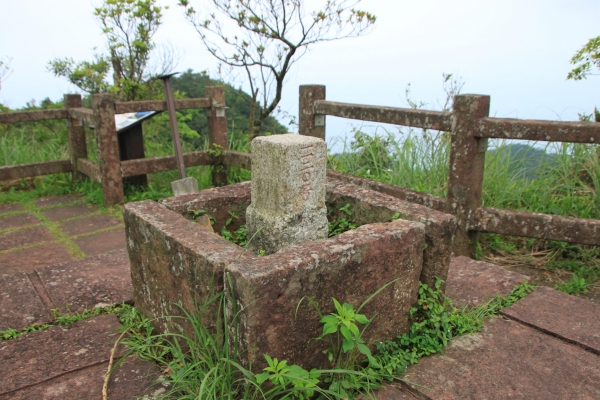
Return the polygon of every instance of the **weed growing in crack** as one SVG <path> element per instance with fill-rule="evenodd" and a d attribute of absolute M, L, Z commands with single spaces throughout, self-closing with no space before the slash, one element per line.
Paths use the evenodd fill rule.
<path fill-rule="evenodd" d="M 578 275 L 574 274 L 571 280 L 561 284 L 556 285 L 556 289 L 569 294 L 575 295 L 581 293 L 589 293 L 590 282 L 585 280 L 585 278 Z"/>
<path fill-rule="evenodd" d="M 334 219 L 332 215 L 332 211 L 328 212 L 328 217 L 329 221 L 328 224 L 329 232 L 328 236 L 331 237 L 336 236 L 340 234 L 349 230 L 352 230 L 357 228 L 355 221 L 350 218 L 352 214 L 349 208 L 351 204 L 347 204 L 339 209 L 343 214 L 343 215 L 335 219 Z"/>
<path fill-rule="evenodd" d="M 226 220 L 225 225 L 221 230 L 221 236 L 225 239 L 233 243 L 246 248 L 248 242 L 247 237 L 247 229 L 245 224 L 241 226 L 232 232 L 227 228 L 234 221 L 232 220 L 240 218 L 233 212 L 229 211 L 230 217 Z"/>
<path fill-rule="evenodd" d="M 126 304 L 119 304 L 106 307 L 101 307 L 90 309 L 85 309 L 81 312 L 63 314 L 57 309 L 52 309 L 52 314 L 53 322 L 44 324 L 34 324 L 19 330 L 12 328 L 5 330 L 0 330 L 0 341 L 15 339 L 26 334 L 34 332 L 46 330 L 53 326 L 70 325 L 80 321 L 107 314 L 115 314 L 120 319 L 122 324 L 128 324 L 128 320 L 123 320 L 123 316 L 137 312 L 133 306 Z"/>
<path fill-rule="evenodd" d="M 452 306 L 450 299 L 443 294 L 440 288 L 443 281 L 437 278 L 434 289 L 420 282 L 418 305 L 410 309 L 410 316 L 412 323 L 409 333 L 398 336 L 396 340 L 378 343 L 375 358 L 385 373 L 389 376 L 396 376 L 403 373 L 409 365 L 417 363 L 419 359 L 425 356 L 437 353 L 443 353 L 449 341 L 455 337 L 478 332 L 482 329 L 485 319 L 497 315 L 502 309 L 511 305 L 533 292 L 537 288 L 526 281 L 518 285 L 506 296 L 498 296 L 481 305 L 474 307 L 465 307 L 461 309 Z"/>

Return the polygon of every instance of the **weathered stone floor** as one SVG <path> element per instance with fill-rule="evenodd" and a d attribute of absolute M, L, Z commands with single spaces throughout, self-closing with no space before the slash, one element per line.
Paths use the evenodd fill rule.
<path fill-rule="evenodd" d="M 487 321 L 482 332 L 457 338 L 450 343 L 444 355 L 439 354 L 421 359 L 419 363 L 409 368 L 405 384 L 387 387 L 378 398 L 384 400 L 415 398 L 434 399 L 600 399 L 600 305 L 545 287 L 541 287 L 528 297 L 503 310 L 500 316 Z M 456 302 L 464 304 L 478 304 L 496 293 L 506 295 L 518 283 L 528 278 L 488 263 L 474 261 L 464 257 L 456 257 L 452 262 L 447 285 L 447 294 Z"/>
<path fill-rule="evenodd" d="M 419 364 L 411 367 L 405 383 L 387 387 L 378 393 L 379 400 L 420 398 L 429 399 L 600 399 L 600 305 L 544 287 L 503 311 L 501 316 L 487 321 L 482 332 L 453 340 L 444 355 L 436 355 L 422 359 Z M 34 323 L 51 322 L 53 308 L 64 313 L 111 303 L 131 302 L 133 298 L 122 221 L 81 202 L 77 196 L 62 196 L 37 200 L 35 209 L 26 209 L 18 205 L 0 205 L 0 330 L 11 328 L 21 329 Z M 77 399 L 100 398 L 110 353 L 119 333 L 117 317 L 105 315 L 66 326 L 59 326 L 0 343 L 0 399 Z M 489 264 L 458 257 L 453 259 L 447 285 L 447 294 L 458 304 L 477 304 L 497 293 L 505 295 L 517 284 L 528 277 Z M 108 399 L 127 399 L 162 392 L 163 388 L 151 384 L 157 373 L 155 365 L 129 357 L 111 376 Z M 118 348 L 117 355 L 123 354 L 124 349 Z"/>
<path fill-rule="evenodd" d="M 97 208 L 83 203 L 81 198 L 76 196 L 60 196 L 36 200 L 34 208 L 25 209 L 22 205 L 0 205 L 0 330 L 21 329 L 32 324 L 52 323 L 54 309 L 64 314 L 116 303 L 132 302 L 133 298 L 123 224 L 119 218 L 99 212 Z M 31 333 L 16 339 L 0 342 L 0 399 L 83 399 L 102 398 L 102 388 L 112 348 L 120 333 L 117 318 L 113 315 L 104 315 L 65 326 L 55 326 L 45 331 Z M 128 399 L 165 390 L 151 385 L 157 374 L 157 368 L 151 363 L 143 362 L 130 355 L 111 376 L 108 388 L 108 399 Z M 124 349 L 119 347 L 116 356 L 124 355 Z"/>

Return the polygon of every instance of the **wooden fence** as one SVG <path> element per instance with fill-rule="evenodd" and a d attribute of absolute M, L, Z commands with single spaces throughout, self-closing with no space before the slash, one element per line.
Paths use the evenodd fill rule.
<path fill-rule="evenodd" d="M 64 95 L 64 109 L 0 113 L 0 123 L 13 123 L 54 119 L 66 119 L 70 159 L 0 167 L 0 181 L 4 181 L 60 173 L 72 173 L 75 180 L 80 180 L 86 177 L 101 184 L 106 205 L 116 204 L 124 202 L 123 183 L 124 178 L 177 169 L 175 156 L 170 156 L 122 160 L 120 156 L 120 146 L 115 123 L 115 115 L 143 111 L 162 111 L 167 109 L 165 101 L 114 102 L 112 95 L 105 93 L 92 95 L 92 109 L 83 108 L 81 95 Z M 175 100 L 175 109 L 207 108 L 208 118 L 209 143 L 212 149 L 217 144 L 223 151 L 228 149 L 226 128 L 224 87 L 206 87 L 207 98 L 183 99 Z M 221 165 L 221 157 L 216 157 L 207 151 L 198 151 L 183 154 L 186 167 L 202 165 Z M 95 163 L 88 158 L 84 123 L 94 125 L 96 137 L 99 163 Z M 225 168 L 213 168 L 213 183 L 217 186 L 226 184 L 227 172 Z M 135 145 L 143 147 L 143 138 L 142 142 Z"/>
<path fill-rule="evenodd" d="M 452 214 L 457 218 L 458 226 L 455 248 L 456 255 L 472 255 L 476 244 L 478 231 L 600 246 L 600 220 L 593 220 L 481 207 L 483 179 L 488 138 L 492 138 L 583 143 L 600 143 L 600 123 L 588 122 L 564 122 L 489 118 L 490 97 L 482 95 L 455 95 L 452 112 L 441 112 L 350 104 L 325 101 L 325 86 L 317 85 L 300 86 L 299 134 L 325 138 L 325 115 L 427 129 L 452 132 L 447 199 L 332 171 L 328 171 L 328 175 L 380 191 L 390 195 Z"/>
<path fill-rule="evenodd" d="M 452 132 L 447 199 L 329 170 L 327 175 L 451 214 L 457 218 L 458 228 L 454 251 L 458 255 L 472 255 L 479 231 L 600 246 L 600 220 L 593 220 L 481 207 L 482 189 L 488 138 L 493 138 L 584 143 L 600 143 L 600 124 L 591 122 L 562 122 L 489 118 L 490 97 L 481 95 L 459 95 L 455 97 L 452 112 L 442 112 L 330 102 L 325 100 L 325 86 L 317 85 L 300 86 L 299 133 L 326 139 L 325 115 L 419 128 Z M 82 108 L 80 95 L 65 95 L 65 109 L 26 112 L 0 113 L 0 123 L 7 123 L 62 118 L 67 120 L 71 159 L 13 166 L 0 167 L 0 181 L 55 173 L 72 172 L 74 179 L 82 179 L 85 175 L 103 186 L 105 204 L 123 203 L 123 179 L 149 173 L 177 169 L 174 156 L 120 160 L 119 148 L 114 119 L 115 114 L 142 111 L 161 111 L 166 109 L 166 101 L 113 102 L 110 94 L 92 95 L 92 109 Z M 220 155 L 216 156 L 204 150 L 184 154 L 185 166 L 210 165 L 222 165 L 226 168 L 213 168 L 213 182 L 216 187 L 227 183 L 227 166 L 251 169 L 251 154 L 229 151 L 227 142 L 224 92 L 222 87 L 206 87 L 208 98 L 175 100 L 176 109 L 206 108 L 209 114 L 209 144 L 220 146 Z M 99 158 L 98 164 L 88 160 L 83 122 L 95 125 Z"/>

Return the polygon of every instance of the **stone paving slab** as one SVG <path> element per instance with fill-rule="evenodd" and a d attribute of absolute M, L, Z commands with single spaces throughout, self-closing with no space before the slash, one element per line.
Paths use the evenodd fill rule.
<path fill-rule="evenodd" d="M 53 221 L 58 221 L 65 220 L 71 218 L 79 217 L 87 215 L 97 210 L 98 209 L 87 204 L 77 204 L 68 206 L 48 209 L 41 212 L 48 220 Z"/>
<path fill-rule="evenodd" d="M 32 400 L 36 399 L 53 400 L 80 399 L 102 399 L 102 388 L 108 366 L 108 363 L 104 363 L 58 377 L 34 386 L 23 389 L 4 395 L 0 395 L 0 400 Z M 153 385 L 153 381 L 158 377 L 158 368 L 152 362 L 143 362 L 132 356 L 118 366 L 111 375 L 108 387 L 108 398 L 117 400 L 137 398 L 146 395 L 154 398 L 167 390 L 160 385 Z"/>
<path fill-rule="evenodd" d="M 600 357 L 579 347 L 540 332 L 517 322 L 500 318 L 494 318 L 487 321 L 482 332 L 457 338 L 451 341 L 444 355 L 439 354 L 421 359 L 418 364 L 409 368 L 406 380 L 421 386 L 412 385 L 414 389 L 431 399 L 503 399 L 512 398 L 535 399 L 600 399 Z M 423 386 L 432 390 L 422 389 Z"/>
<path fill-rule="evenodd" d="M 11 328 L 20 330 L 30 325 L 47 323 L 51 321 L 51 317 L 44 306 L 27 275 L 22 272 L 17 274 L 0 276 L 0 330 L 5 330 Z"/>
<path fill-rule="evenodd" d="M 48 229 L 43 226 L 35 226 L 35 227 L 23 229 L 22 230 L 7 232 L 9 233 L 0 234 L 0 251 L 9 250 L 9 249 L 27 246 L 39 243 L 47 242 L 55 240 L 55 239 Z"/>
<path fill-rule="evenodd" d="M 51 243 L 36 247 L 0 254 L 0 275 L 8 274 L 12 274 L 20 272 L 32 272 L 36 268 L 48 265 L 55 264 L 72 260 L 72 258 L 65 246 L 59 243 Z"/>
<path fill-rule="evenodd" d="M 500 312 L 506 316 L 579 345 L 600 355 L 600 305 L 547 287 L 541 287 L 533 293 L 509 307 Z"/>
<path fill-rule="evenodd" d="M 0 395 L 33 385 L 38 384 L 71 372 L 107 362 L 113 346 L 119 335 L 119 324 L 115 315 L 104 315 L 91 319 L 80 321 L 72 325 L 60 326 L 55 326 L 45 331 L 31 333 L 20 338 L 0 343 Z M 123 355 L 123 349 L 119 349 L 118 355 Z"/>
<path fill-rule="evenodd" d="M 13 213 L 11 212 L 25 211 L 25 206 L 24 208 L 21 204 L 13 203 L 7 203 L 3 204 L 0 204 L 0 214 Z"/>
<path fill-rule="evenodd" d="M 41 268 L 36 270 L 52 301 L 62 313 L 81 311 L 86 308 L 90 309 L 99 306 L 133 301 L 133 291 L 131 283 L 129 257 L 126 249 L 114 252 Z"/>
<path fill-rule="evenodd" d="M 112 227 L 122 224 L 122 221 L 110 215 L 100 214 L 101 215 L 96 215 L 79 219 L 68 221 L 61 224 L 62 231 L 69 236 L 73 236 L 85 234 Z"/>
<path fill-rule="evenodd" d="M 70 195 L 51 196 L 40 198 L 34 201 L 35 205 L 39 208 L 53 207 L 55 206 L 72 204 L 76 202 L 83 201 L 83 197 L 79 195 L 75 194 L 68 194 Z"/>
<path fill-rule="evenodd" d="M 22 227 L 30 225 L 39 224 L 40 222 L 38 218 L 34 214 L 28 213 L 23 214 L 11 215 L 8 216 L 0 217 L 0 231 L 3 230 Z"/>
<path fill-rule="evenodd" d="M 93 235 L 81 237 L 74 240 L 78 247 L 88 256 L 96 255 L 127 248 L 124 228 L 121 228 Z"/>
<path fill-rule="evenodd" d="M 378 400 L 413 400 L 417 397 L 413 395 L 406 389 L 401 387 L 397 387 L 390 384 L 374 392 L 372 396 L 366 395 L 359 395 L 355 400 L 370 400 L 374 398 Z"/>
<path fill-rule="evenodd" d="M 453 257 L 451 260 L 446 288 L 446 295 L 452 299 L 456 305 L 478 305 L 484 301 L 494 297 L 497 293 L 504 296 L 509 294 L 515 286 L 524 281 L 529 280 L 529 277 L 505 269 L 496 265 L 484 262 L 473 260 L 467 257 L 459 256 L 461 257 Z"/>

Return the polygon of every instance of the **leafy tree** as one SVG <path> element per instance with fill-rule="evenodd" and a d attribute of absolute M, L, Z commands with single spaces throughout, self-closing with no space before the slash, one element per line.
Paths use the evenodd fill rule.
<path fill-rule="evenodd" d="M 295 62 L 314 44 L 362 35 L 375 23 L 376 18 L 372 14 L 354 8 L 361 0 L 322 0 L 319 8 L 308 10 L 303 0 L 208 0 L 210 10 L 202 14 L 192 7 L 189 0 L 179 0 L 179 4 L 185 8 L 186 17 L 194 26 L 207 50 L 221 63 L 233 68 L 241 68 L 247 76 L 251 96 L 250 103 L 249 133 L 251 137 L 259 133 L 266 118 L 276 110 L 282 96 L 282 89 L 287 74 Z"/>
<path fill-rule="evenodd" d="M 588 75 L 598 75 L 598 73 L 591 72 L 594 65 L 600 71 L 600 36 L 595 38 L 591 38 L 572 58 L 570 63 L 576 66 L 567 74 L 567 79 L 579 80 L 586 79 Z M 600 122 L 600 112 L 595 108 L 593 114 L 579 114 L 581 121 L 591 121 L 592 117 L 596 122 Z"/>
<path fill-rule="evenodd" d="M 200 98 L 205 97 L 205 86 L 224 86 L 227 109 L 226 117 L 228 124 L 228 132 L 232 139 L 238 139 L 240 132 L 246 132 L 249 126 L 248 122 L 250 111 L 249 95 L 243 91 L 219 80 L 213 79 L 205 72 L 198 73 L 188 70 L 180 75 L 173 77 L 171 81 L 176 97 Z M 178 110 L 178 120 L 184 122 L 192 130 L 198 133 L 198 137 L 184 137 L 184 141 L 188 141 L 196 148 L 203 148 L 207 139 L 208 121 L 204 110 L 196 109 Z M 287 129 L 274 118 L 269 115 L 261 126 L 261 134 L 277 134 L 286 133 Z"/>
<path fill-rule="evenodd" d="M 579 80 L 586 79 L 588 75 L 596 75 L 599 73 L 592 73 L 591 70 L 593 65 L 600 71 L 600 36 L 590 39 L 586 45 L 584 45 L 572 58 L 570 63 L 576 66 L 568 73 L 567 79 Z"/>
<path fill-rule="evenodd" d="M 95 9 L 94 14 L 102 27 L 102 31 L 106 38 L 107 54 L 95 54 L 94 60 L 77 62 L 70 58 L 55 59 L 49 62 L 48 68 L 56 76 L 63 76 L 82 90 L 89 93 L 95 93 L 108 91 L 116 93 L 119 99 L 127 101 L 147 97 L 150 89 L 149 81 L 154 73 L 163 73 L 170 69 L 172 60 L 168 54 L 164 59 L 160 71 L 150 65 L 151 56 L 156 48 L 152 38 L 161 24 L 163 8 L 156 5 L 156 0 L 104 0 L 102 6 Z M 107 80 L 112 71 L 112 84 Z"/>

